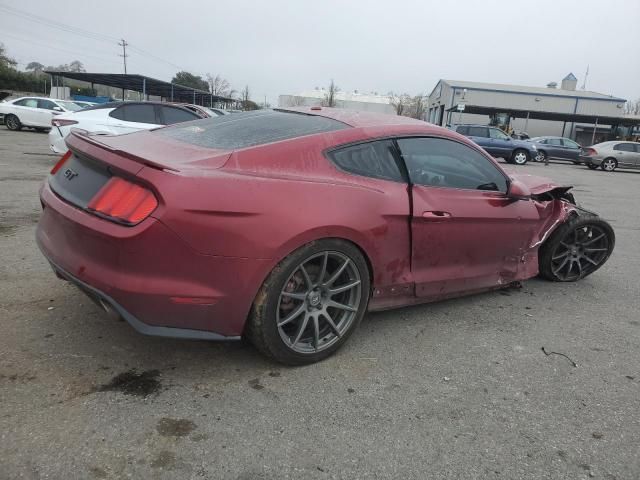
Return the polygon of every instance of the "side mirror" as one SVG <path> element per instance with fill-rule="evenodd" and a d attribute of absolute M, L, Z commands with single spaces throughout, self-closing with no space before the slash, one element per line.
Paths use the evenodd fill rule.
<path fill-rule="evenodd" d="M 511 199 L 518 200 L 529 200 L 531 196 L 531 193 L 529 189 L 525 184 L 518 180 L 512 180 L 509 185 L 507 193 L 507 197 Z"/>

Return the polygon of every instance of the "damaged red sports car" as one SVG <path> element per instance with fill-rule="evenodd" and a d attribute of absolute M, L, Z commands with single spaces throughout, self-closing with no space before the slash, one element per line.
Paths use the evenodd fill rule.
<path fill-rule="evenodd" d="M 486 152 L 460 134 L 404 117 L 314 107 L 285 110 L 266 110 L 218 117 L 123 136 L 93 136 L 77 130 L 68 137 L 69 152 L 56 164 L 40 191 L 43 211 L 37 230 L 37 243 L 58 276 L 75 284 L 105 309 L 120 315 L 140 332 L 153 335 L 212 340 L 248 338 L 261 351 L 282 363 L 302 364 L 321 360 L 336 351 L 354 331 L 366 312 L 443 299 L 504 287 L 539 274 L 552 281 L 574 281 L 593 273 L 605 263 L 614 248 L 615 235 L 607 223 L 575 205 L 570 189 L 531 175 L 509 175 Z"/>

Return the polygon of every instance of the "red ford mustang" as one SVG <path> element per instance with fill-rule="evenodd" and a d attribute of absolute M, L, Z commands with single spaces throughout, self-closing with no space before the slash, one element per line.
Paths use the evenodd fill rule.
<path fill-rule="evenodd" d="M 569 190 L 540 177 L 507 174 L 487 153 L 462 135 L 409 118 L 314 107 L 253 112 L 207 119 L 120 137 L 92 136 L 77 130 L 67 138 L 70 150 L 56 165 L 40 191 L 44 210 L 37 229 L 37 242 L 58 276 L 72 282 L 107 310 L 120 315 L 140 332 L 152 335 L 211 340 L 248 338 L 264 353 L 287 364 L 311 363 L 331 355 L 353 332 L 366 312 L 443 299 L 503 287 L 539 274 L 554 281 L 573 281 L 590 274 L 604 264 L 614 248 L 614 234 L 609 224 L 575 205 Z"/>

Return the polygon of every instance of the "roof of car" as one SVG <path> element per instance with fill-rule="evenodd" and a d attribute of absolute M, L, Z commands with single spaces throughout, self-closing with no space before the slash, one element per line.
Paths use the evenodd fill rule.
<path fill-rule="evenodd" d="M 277 111 L 300 113 L 310 115 L 320 116 L 336 120 L 353 127 L 363 127 L 392 125 L 418 125 L 427 126 L 426 122 L 408 117 L 395 115 L 334 108 L 326 107 L 294 107 L 292 108 L 278 108 Z"/>

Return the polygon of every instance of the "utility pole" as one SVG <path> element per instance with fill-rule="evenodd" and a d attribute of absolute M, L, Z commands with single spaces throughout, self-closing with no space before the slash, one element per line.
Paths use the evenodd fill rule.
<path fill-rule="evenodd" d="M 120 40 L 122 41 L 117 44 L 123 48 L 123 54 L 119 55 L 119 56 L 123 57 L 124 67 L 124 73 L 127 74 L 127 64 L 126 59 L 128 56 L 126 53 L 126 48 L 128 45 L 124 38 Z"/>

